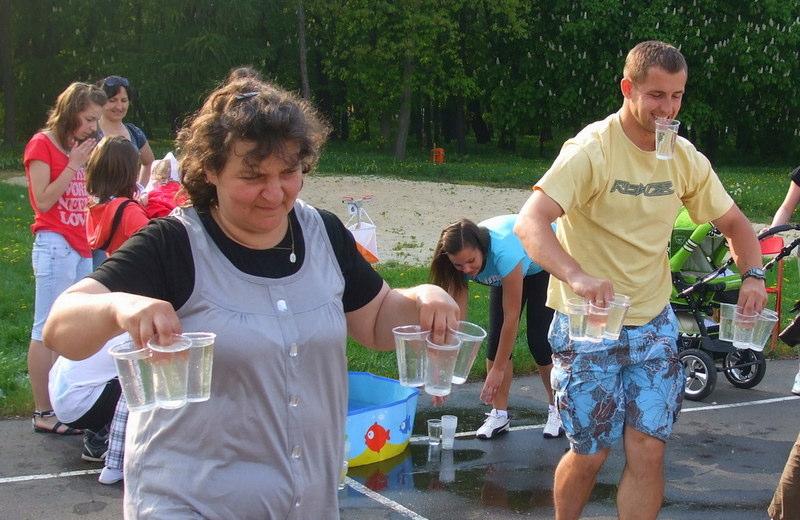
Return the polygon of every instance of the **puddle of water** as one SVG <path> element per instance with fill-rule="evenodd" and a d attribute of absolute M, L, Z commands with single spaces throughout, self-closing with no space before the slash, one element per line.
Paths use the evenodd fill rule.
<path fill-rule="evenodd" d="M 425 435 L 427 432 L 426 420 L 432 418 L 437 418 L 447 414 L 458 416 L 458 425 L 457 430 L 461 432 L 466 431 L 475 431 L 481 426 L 486 418 L 484 414 L 474 408 L 454 408 L 442 407 L 435 410 L 428 409 L 418 410 L 415 416 L 413 432 L 419 432 L 418 435 Z M 518 426 L 546 423 L 547 417 L 546 413 L 540 413 L 527 409 L 521 409 L 517 410 L 511 410 L 512 426 Z"/>

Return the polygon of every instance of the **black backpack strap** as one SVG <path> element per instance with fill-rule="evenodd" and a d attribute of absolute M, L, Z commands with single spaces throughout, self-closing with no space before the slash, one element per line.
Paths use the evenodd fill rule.
<path fill-rule="evenodd" d="M 121 221 L 124 212 L 124 208 L 130 203 L 135 202 L 131 199 L 127 199 L 120 204 L 117 208 L 114 215 L 112 222 L 110 231 L 108 236 L 105 242 L 100 246 L 95 249 L 102 250 L 106 250 L 113 238 Z"/>

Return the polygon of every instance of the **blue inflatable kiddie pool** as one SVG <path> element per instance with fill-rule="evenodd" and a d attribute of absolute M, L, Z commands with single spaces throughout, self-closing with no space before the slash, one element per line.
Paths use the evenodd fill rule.
<path fill-rule="evenodd" d="M 348 414 L 346 424 L 346 456 L 350 467 L 359 466 L 389 459 L 403 452 L 407 446 L 411 435 L 419 390 L 414 388 L 402 386 L 397 380 L 381 377 L 365 372 L 349 372 Z"/>

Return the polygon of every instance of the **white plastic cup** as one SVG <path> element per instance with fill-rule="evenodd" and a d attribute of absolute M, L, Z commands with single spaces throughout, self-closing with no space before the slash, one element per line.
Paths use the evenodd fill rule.
<path fill-rule="evenodd" d="M 425 365 L 427 344 L 426 339 L 429 332 L 418 325 L 407 325 L 393 328 L 399 380 L 403 386 L 418 387 L 425 385 Z"/>
<path fill-rule="evenodd" d="M 481 345 L 487 334 L 483 328 L 470 322 L 464 321 L 459 321 L 456 329 L 450 329 L 451 333 L 461 340 L 461 345 L 453 372 L 452 383 L 457 384 L 461 384 L 465 383 L 480 349 Z"/>
<path fill-rule="evenodd" d="M 442 430 L 441 445 L 442 450 L 452 450 L 453 448 L 457 423 L 457 416 L 451 415 L 443 415 L 441 419 Z"/>
<path fill-rule="evenodd" d="M 176 409 L 184 406 L 187 402 L 188 364 L 191 341 L 179 335 L 174 335 L 171 343 L 167 345 L 159 345 L 155 337 L 148 342 L 148 347 L 152 352 L 150 359 L 153 370 L 153 378 L 156 401 L 158 407 L 166 409 Z"/>
<path fill-rule="evenodd" d="M 602 342 L 609 316 L 610 304 L 602 307 L 590 302 L 588 305 L 588 312 L 586 318 L 585 340 L 591 342 Z"/>
<path fill-rule="evenodd" d="M 754 327 L 752 340 L 748 348 L 755 351 L 762 351 L 771 335 L 774 328 L 779 319 L 779 316 L 776 312 L 769 309 L 763 309 L 759 315 Z"/>
<path fill-rule="evenodd" d="M 569 326 L 569 336 L 572 341 L 584 341 L 586 332 L 586 319 L 588 312 L 588 302 L 582 298 L 569 298 L 566 303 L 566 307 Z"/>
<path fill-rule="evenodd" d="M 189 352 L 187 383 L 187 402 L 198 402 L 207 401 L 210 397 L 214 350 L 216 334 L 208 332 L 193 332 L 182 334 L 182 337 L 191 340 L 191 345 Z"/>
<path fill-rule="evenodd" d="M 655 136 L 656 158 L 660 160 L 669 160 L 673 158 L 675 144 L 677 137 L 680 121 L 666 118 L 657 118 L 655 124 Z"/>
<path fill-rule="evenodd" d="M 457 336 L 450 334 L 442 345 L 433 342 L 429 334 L 427 340 L 427 352 L 425 364 L 425 380 L 424 389 L 426 393 L 435 396 L 446 396 L 451 392 L 453 375 L 461 344 L 461 340 Z"/>
<path fill-rule="evenodd" d="M 114 359 L 121 388 L 126 400 L 129 412 L 140 412 L 152 410 L 156 407 L 156 402 L 153 379 L 153 371 L 150 362 L 151 351 L 146 348 L 139 348 L 131 340 L 110 347 L 109 352 Z"/>
<path fill-rule="evenodd" d="M 622 329 L 624 320 L 630 306 L 630 298 L 625 295 L 615 293 L 613 301 L 609 302 L 608 309 L 608 316 L 603 338 L 614 340 L 618 339 Z"/>
<path fill-rule="evenodd" d="M 428 441 L 429 445 L 433 446 L 437 446 L 440 444 L 442 432 L 442 424 L 441 419 L 427 419 L 428 437 Z"/>

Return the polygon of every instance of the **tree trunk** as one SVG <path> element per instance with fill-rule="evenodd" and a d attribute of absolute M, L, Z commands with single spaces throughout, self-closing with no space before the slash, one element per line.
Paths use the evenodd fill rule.
<path fill-rule="evenodd" d="M 302 0 L 298 1 L 296 12 L 297 14 L 299 53 L 299 62 L 301 81 L 301 92 L 303 97 L 307 100 L 311 100 L 311 91 L 308 78 L 307 55 L 306 37 L 305 28 L 305 14 Z"/>
<path fill-rule="evenodd" d="M 394 158 L 400 161 L 404 160 L 406 152 L 406 147 L 410 123 L 411 101 L 411 82 L 414 69 L 414 65 L 410 58 L 406 58 L 403 74 L 403 85 L 402 98 L 399 117 L 398 131 L 395 143 Z"/>
<path fill-rule="evenodd" d="M 457 152 L 462 154 L 466 152 L 465 127 L 464 100 L 463 98 L 459 96 L 455 100 L 453 117 L 454 116 L 453 124 L 454 136 L 456 140 L 456 148 Z"/>
<path fill-rule="evenodd" d="M 16 144 L 15 90 L 15 86 L 11 46 L 11 0 L 0 0 L 0 78 L 4 101 L 4 125 L 3 132 L 5 143 L 11 145 Z"/>
<path fill-rule="evenodd" d="M 472 124 L 473 130 L 478 144 L 486 144 L 491 140 L 492 134 L 491 130 L 483 118 L 479 101 L 473 100 L 469 104 L 468 108 L 471 114 Z"/>

